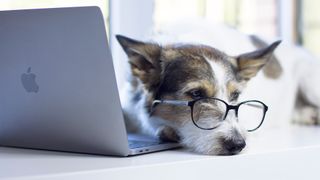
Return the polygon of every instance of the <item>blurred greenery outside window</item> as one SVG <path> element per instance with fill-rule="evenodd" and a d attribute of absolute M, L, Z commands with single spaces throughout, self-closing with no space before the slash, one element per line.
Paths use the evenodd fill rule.
<path fill-rule="evenodd" d="M 278 35 L 277 18 L 277 0 L 155 0 L 155 9 L 154 20 L 156 28 L 161 26 L 166 23 L 185 18 L 203 18 L 214 23 L 223 23 L 236 28 L 248 34 L 262 34 L 265 36 L 273 37 Z"/>
<path fill-rule="evenodd" d="M 164 24 L 177 20 L 185 18 L 204 18 L 215 23 L 222 23 L 236 28 L 245 33 L 261 35 L 265 37 L 275 38 L 280 36 L 281 28 L 280 14 L 284 7 L 281 2 L 285 0 L 155 0 L 155 11 L 154 18 L 155 28 L 160 27 Z M 292 3 L 293 8 L 288 10 L 292 16 L 292 27 L 290 27 L 292 35 L 293 42 L 303 45 L 305 47 L 314 54 L 320 57 L 320 14 L 318 9 L 320 6 L 320 1 L 314 0 L 287 0 L 287 2 Z"/>
<path fill-rule="evenodd" d="M 297 42 L 301 44 L 319 57 L 320 57 L 320 13 L 319 9 L 320 5 L 320 1 L 314 0 L 296 0 L 296 12 L 297 17 L 296 20 L 297 38 Z"/>

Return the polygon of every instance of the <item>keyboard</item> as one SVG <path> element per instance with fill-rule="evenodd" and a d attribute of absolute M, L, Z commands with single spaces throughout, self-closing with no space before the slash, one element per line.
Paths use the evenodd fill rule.
<path fill-rule="evenodd" d="M 143 141 L 129 140 L 129 147 L 130 149 L 134 149 L 139 148 L 152 146 L 162 144 L 166 142 L 156 141 Z"/>

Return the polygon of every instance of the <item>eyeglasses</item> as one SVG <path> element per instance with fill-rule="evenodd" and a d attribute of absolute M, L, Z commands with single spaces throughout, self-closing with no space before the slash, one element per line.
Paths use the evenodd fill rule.
<path fill-rule="evenodd" d="M 256 100 L 252 100 L 244 101 L 236 105 L 230 105 L 224 101 L 220 99 L 216 98 L 202 98 L 191 101 L 175 100 L 153 100 L 152 110 L 159 104 L 166 104 L 180 106 L 189 106 L 191 109 L 191 115 L 192 121 L 196 127 L 205 130 L 211 130 L 217 128 L 226 118 L 229 110 L 235 110 L 235 114 L 239 123 L 246 128 L 248 132 L 256 131 L 262 124 L 264 120 L 268 108 L 263 102 Z"/>

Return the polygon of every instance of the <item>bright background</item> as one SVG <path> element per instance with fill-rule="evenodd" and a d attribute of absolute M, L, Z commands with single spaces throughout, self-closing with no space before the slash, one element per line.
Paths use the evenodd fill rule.
<path fill-rule="evenodd" d="M 42 8 L 77 6 L 86 6 L 90 5 L 99 6 L 103 13 L 107 27 L 107 31 L 114 59 L 118 82 L 120 89 L 125 79 L 122 68 L 126 58 L 113 36 L 116 34 L 122 34 L 139 39 L 144 39 L 151 29 L 156 29 L 167 23 L 189 18 L 203 18 L 216 23 L 223 23 L 236 28 L 246 33 L 262 35 L 273 38 L 278 37 L 283 40 L 303 46 L 319 57 L 320 57 L 320 16 L 318 10 L 320 6 L 320 1 L 314 0 L 0 0 L 0 10 Z"/>

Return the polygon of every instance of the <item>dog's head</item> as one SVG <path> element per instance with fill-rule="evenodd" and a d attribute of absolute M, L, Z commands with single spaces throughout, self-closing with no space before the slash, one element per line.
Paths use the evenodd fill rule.
<path fill-rule="evenodd" d="M 265 65 L 273 51 L 280 42 L 276 42 L 265 48 L 252 52 L 247 53 L 234 57 L 229 56 L 222 52 L 214 48 L 202 45 L 178 44 L 174 44 L 163 46 L 153 43 L 147 43 L 138 41 L 122 36 L 117 36 L 117 38 L 129 58 L 129 62 L 131 66 L 132 73 L 143 85 L 147 96 L 146 107 L 151 114 L 152 101 L 156 99 L 177 100 L 192 100 L 205 97 L 215 97 L 223 100 L 230 104 L 236 104 L 239 96 L 243 90 L 247 82 L 258 73 L 259 70 Z M 160 104 L 152 112 L 150 121 L 159 121 L 175 130 L 180 138 L 181 143 L 197 152 L 205 154 L 234 154 L 240 152 L 245 145 L 246 131 L 238 122 L 234 113 L 230 111 L 226 118 L 220 126 L 212 130 L 207 131 L 198 128 L 192 123 L 190 107 Z"/>

